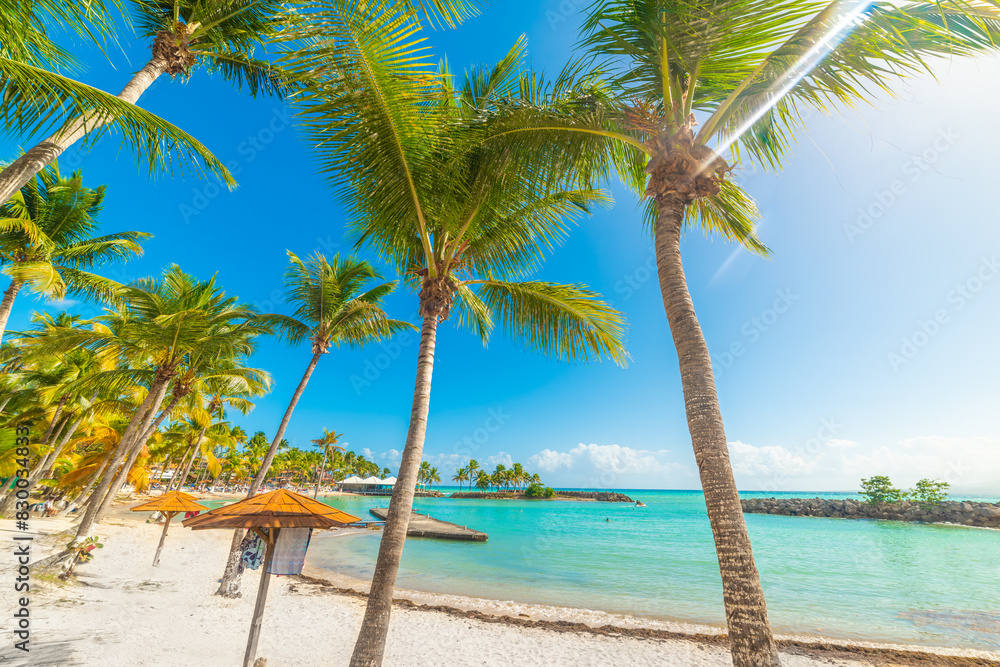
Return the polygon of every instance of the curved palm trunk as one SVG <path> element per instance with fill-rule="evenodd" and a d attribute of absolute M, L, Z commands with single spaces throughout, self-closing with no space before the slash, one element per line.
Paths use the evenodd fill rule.
<path fill-rule="evenodd" d="M 32 178 L 45 167 L 57 158 L 70 146 L 90 132 L 103 126 L 112 120 L 111 116 L 95 111 L 73 119 L 55 133 L 30 149 L 0 172 L 0 204 L 5 203 Z M 116 97 L 133 105 L 143 93 L 167 67 L 166 61 L 154 58 L 135 74 L 124 88 Z"/>
<path fill-rule="evenodd" d="M 147 395 L 132 417 L 118 445 L 110 457 L 97 487 L 91 495 L 87 502 L 87 507 L 77 531 L 75 542 L 88 537 L 96 515 L 115 478 L 118 468 L 124 461 L 129 452 L 129 448 L 140 426 L 145 420 L 146 415 L 157 408 L 166 390 L 167 378 L 157 378 L 153 382 Z"/>
<path fill-rule="evenodd" d="M 27 485 L 25 489 L 29 495 L 49 465 L 54 461 L 58 450 L 54 448 L 44 455 L 40 455 L 27 480 Z M 65 428 L 66 419 L 55 428 L 67 399 L 65 395 L 60 401 L 40 444 L 46 447 L 51 442 L 58 439 Z M 7 516 L 13 507 L 16 499 L 16 488 L 13 483 L 5 491 L 5 495 L 0 503 L 0 516 Z"/>
<path fill-rule="evenodd" d="M 323 352 L 315 351 L 286 409 L 275 436 L 262 462 L 260 469 L 252 481 L 245 498 L 250 498 L 257 494 L 268 472 L 291 418 L 295 408 L 303 393 L 314 371 Z M 236 529 L 234 534 L 224 574 L 219 587 L 214 594 L 229 598 L 237 598 L 241 596 L 241 575 L 239 567 L 241 553 L 239 548 L 245 533 L 244 529 Z"/>
<path fill-rule="evenodd" d="M 321 467 L 317 481 L 314 492 L 314 499 L 318 499 L 318 493 L 321 486 L 327 463 L 327 457 L 329 451 L 325 450 L 323 463 Z"/>
<path fill-rule="evenodd" d="M 145 428 L 139 431 L 142 435 L 134 444 L 126 460 L 120 469 L 102 502 L 94 520 L 95 525 L 101 522 L 112 504 L 117 494 L 126 482 L 129 474 L 139 454 L 152 434 L 172 411 L 183 397 L 180 393 L 173 397 L 170 403 L 157 417 L 151 424 L 144 423 Z M 206 428 L 202 428 L 196 447 L 200 442 Z M 155 414 L 151 408 L 150 415 Z M 154 404 L 158 408 L 158 403 Z"/>
<path fill-rule="evenodd" d="M 176 490 L 180 491 L 187 478 L 187 477 L 194 462 L 199 456 L 200 450 L 200 446 L 207 428 L 207 426 L 201 429 L 197 438 L 193 446 L 193 450 L 191 456 L 186 465 L 180 477 Z"/>
<path fill-rule="evenodd" d="M 11 313 L 14 301 L 24 282 L 16 280 L 12 280 L 9 286 L 4 292 L 3 298 L 0 302 L 0 339 L 1 341 Z M 8 196 L 4 201 L 10 197 Z"/>
<path fill-rule="evenodd" d="M 766 605 L 730 462 L 723 421 L 716 391 L 710 355 L 688 291 L 680 251 L 680 236 L 685 207 L 682 201 L 667 199 L 660 202 L 655 241 L 658 273 L 663 300 L 679 362 L 688 423 L 720 566 L 729 637 L 734 667 L 769 667 L 780 665 L 777 650 L 767 616 Z"/>
<path fill-rule="evenodd" d="M 379 667 L 382 663 L 391 612 L 393 592 L 412 508 L 422 455 L 428 415 L 438 321 L 436 314 L 423 319 L 415 385 L 409 427 L 398 476 L 390 502 L 364 618 L 350 663 L 351 667 Z"/>
<path fill-rule="evenodd" d="M 174 484 L 180 477 L 181 471 L 185 469 L 189 456 L 193 458 L 195 454 L 195 447 L 193 442 L 184 453 L 175 470 L 174 474 L 171 478 L 170 482 L 167 487 L 166 492 L 180 489 L 180 486 L 175 487 Z"/>

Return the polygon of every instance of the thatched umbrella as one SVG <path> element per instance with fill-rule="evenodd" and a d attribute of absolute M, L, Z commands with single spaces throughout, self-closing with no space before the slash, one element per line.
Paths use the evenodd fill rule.
<path fill-rule="evenodd" d="M 343 526 L 360 521 L 360 519 L 327 505 L 285 489 L 280 489 L 266 494 L 257 495 L 239 502 L 217 508 L 193 518 L 183 521 L 183 525 L 195 530 L 206 529 L 231 529 L 240 528 L 252 530 L 264 540 L 267 545 L 254 611 L 243 666 L 252 667 L 260 631 L 269 583 L 268 569 L 271 563 L 279 533 L 282 528 L 303 527 L 326 529 Z"/>
<path fill-rule="evenodd" d="M 178 513 L 183 512 L 207 510 L 207 507 L 194 501 L 194 496 L 178 491 L 174 491 L 160 496 L 152 500 L 133 507 L 130 511 L 158 511 L 164 514 L 165 518 L 164 526 L 154 559 L 153 566 L 158 566 L 161 552 L 171 519 Z"/>

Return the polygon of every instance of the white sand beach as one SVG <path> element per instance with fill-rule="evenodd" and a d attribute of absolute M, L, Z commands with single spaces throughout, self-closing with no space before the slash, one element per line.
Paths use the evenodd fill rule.
<path fill-rule="evenodd" d="M 5 644 L 0 665 L 73 665 L 185 667 L 235 667 L 241 664 L 260 572 L 246 572 L 243 599 L 227 600 L 213 595 L 232 533 L 221 530 L 193 531 L 173 524 L 158 568 L 150 566 L 161 527 L 119 511 L 98 529 L 104 546 L 92 562 L 79 566 L 77 582 L 37 581 L 31 597 L 32 620 L 31 654 L 26 655 Z M 648 639 L 485 622 L 439 611 L 399 608 L 394 611 L 384 663 L 389 666 L 449 665 L 481 665 L 722 666 L 731 664 L 726 647 L 681 639 Z M 330 593 L 297 577 L 276 577 L 272 582 L 257 656 L 266 658 L 268 667 L 347 665 L 363 613 L 365 601 L 357 596 Z M 847 659 L 834 653 L 807 654 L 784 654 L 785 666 L 898 664 Z M 66 519 L 32 519 L 33 528 L 41 532 L 38 546 L 59 544 L 52 533 L 70 526 Z M 9 637 L 14 599 L 5 593 L 3 633 Z M 0 522 L 3 539 L 11 539 L 11 522 Z"/>

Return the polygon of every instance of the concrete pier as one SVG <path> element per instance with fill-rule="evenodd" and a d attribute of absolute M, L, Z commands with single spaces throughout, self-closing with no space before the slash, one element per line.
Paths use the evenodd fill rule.
<path fill-rule="evenodd" d="M 407 532 L 407 537 L 424 537 L 442 539 L 470 541 L 488 541 L 488 534 L 453 523 L 439 520 L 424 514 L 412 511 Z M 379 519 L 385 521 L 388 512 L 387 508 L 374 508 L 369 510 L 370 514 Z"/>

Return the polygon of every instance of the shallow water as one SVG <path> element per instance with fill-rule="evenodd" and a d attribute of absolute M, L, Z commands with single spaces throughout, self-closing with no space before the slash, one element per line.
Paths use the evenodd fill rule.
<path fill-rule="evenodd" d="M 489 533 L 488 543 L 408 539 L 397 583 L 401 587 L 425 591 L 582 608 L 654 618 L 723 625 L 720 579 L 702 494 L 688 491 L 625 491 L 648 505 L 645 509 L 618 503 L 558 501 L 508 501 L 416 499 L 416 510 Z M 773 626 L 777 632 L 819 634 L 832 637 L 1000 650 L 1000 531 L 936 525 L 748 514 L 747 520 Z M 349 537 L 313 540 L 307 564 L 363 579 L 371 578 L 380 534 L 374 531 Z M 369 520 L 368 508 L 387 505 L 388 498 L 333 497 L 329 504 Z M 845 494 L 783 494 L 840 497 Z"/>

